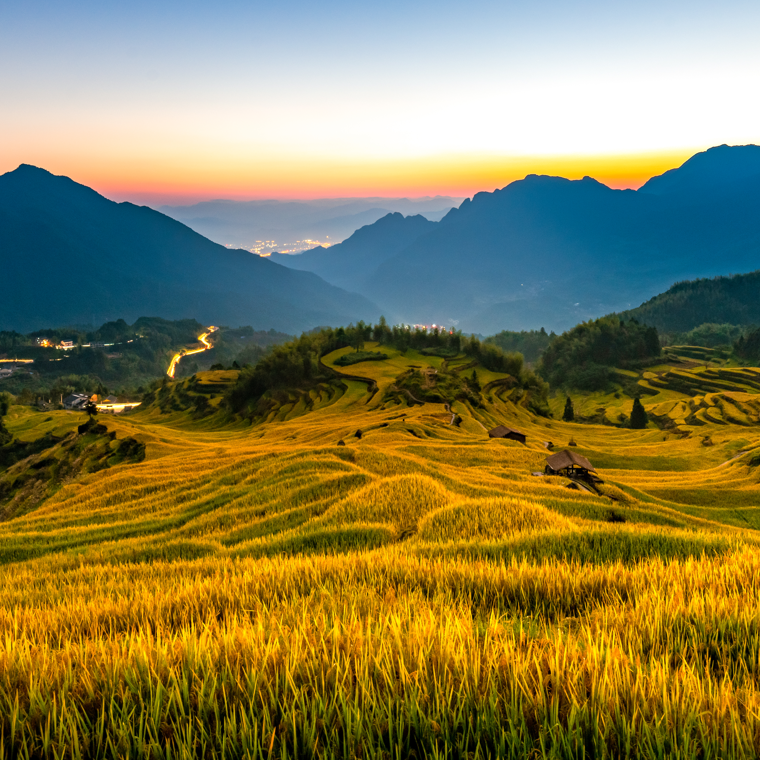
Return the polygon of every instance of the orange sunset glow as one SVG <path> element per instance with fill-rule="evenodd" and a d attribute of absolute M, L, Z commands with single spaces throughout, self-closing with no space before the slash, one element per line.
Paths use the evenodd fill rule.
<path fill-rule="evenodd" d="M 113 199 L 147 203 L 177 203 L 224 197 L 238 200 L 367 196 L 412 197 L 432 195 L 470 196 L 479 191 L 500 188 L 529 174 L 545 174 L 577 179 L 587 175 L 613 188 L 638 188 L 650 177 L 676 167 L 702 146 L 686 149 L 626 155 L 558 155 L 552 156 L 446 155 L 404 160 L 359 160 L 353 161 L 304 159 L 267 164 L 255 161 L 189 163 L 165 161 L 157 164 L 133 162 L 48 161 L 46 165 L 56 174 L 65 174 Z"/>
<path fill-rule="evenodd" d="M 552 0 L 541 6 L 478 2 L 465 12 L 458 4 L 390 4 L 383 10 L 330 0 L 323 8 L 300 2 L 282 8 L 233 2 L 174 11 L 146 3 L 114 9 L 85 0 L 63 5 L 47 4 L 45 14 L 9 7 L 0 26 L 0 70 L 14 73 L 0 81 L 2 112 L 0 174 L 26 162 L 93 187 L 110 198 L 148 204 L 189 203 L 212 199 L 463 196 L 499 188 L 532 173 L 579 178 L 588 175 L 614 188 L 634 188 L 713 145 L 758 142 L 756 5 L 740 2 L 735 13 L 719 18 L 706 6 L 676 2 L 677 10 L 658 3 L 616 8 L 594 1 L 575 7 Z"/>

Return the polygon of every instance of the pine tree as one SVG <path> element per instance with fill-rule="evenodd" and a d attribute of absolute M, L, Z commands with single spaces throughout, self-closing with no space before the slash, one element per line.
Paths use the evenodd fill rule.
<path fill-rule="evenodd" d="M 473 369 L 469 384 L 472 390 L 476 392 L 480 392 L 481 386 L 475 369 Z"/>
<path fill-rule="evenodd" d="M 574 420 L 574 410 L 572 402 L 568 395 L 566 402 L 563 414 L 563 421 L 570 422 Z"/>
<path fill-rule="evenodd" d="M 648 420 L 648 416 L 643 406 L 638 398 L 635 398 L 633 404 L 632 411 L 630 417 L 630 427 L 634 429 L 642 429 L 646 427 Z"/>

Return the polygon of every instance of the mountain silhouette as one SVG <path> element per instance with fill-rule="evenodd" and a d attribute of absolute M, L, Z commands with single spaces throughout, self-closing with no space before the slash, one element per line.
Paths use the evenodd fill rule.
<path fill-rule="evenodd" d="M 351 238 L 353 258 L 379 260 L 376 269 L 360 281 L 351 281 L 359 292 L 378 303 L 387 316 L 413 323 L 457 324 L 466 331 L 491 333 L 504 329 L 518 330 L 542 327 L 559 331 L 589 318 L 633 308 L 681 280 L 751 271 L 760 268 L 760 159 L 758 146 L 718 147 L 692 157 L 683 166 L 651 180 L 638 191 L 612 189 L 588 177 L 573 181 L 557 177 L 531 175 L 492 193 L 479 193 L 448 213 L 440 223 L 429 222 L 418 237 L 387 257 L 376 246 L 384 234 L 379 222 L 362 230 L 362 240 Z M 310 251 L 301 260 L 310 261 Z"/>
<path fill-rule="evenodd" d="M 436 224 L 419 215 L 404 217 L 400 212 L 388 214 L 373 224 L 362 227 L 341 243 L 327 248 L 319 247 L 300 254 L 273 254 L 272 259 L 291 268 L 314 272 L 329 282 L 349 290 L 360 290 L 380 264 L 394 256 L 420 237 L 436 228 Z"/>
<path fill-rule="evenodd" d="M 738 188 L 747 180 L 754 182 L 760 177 L 760 146 L 753 145 L 739 146 L 722 145 L 694 155 L 681 166 L 649 180 L 639 189 L 638 193 L 648 193 L 660 195 L 671 194 L 679 194 L 688 196 L 700 193 L 716 194 Z"/>
<path fill-rule="evenodd" d="M 346 292 L 308 272 L 298 272 L 241 250 L 230 250 L 207 239 L 157 211 L 127 203 L 114 203 L 83 185 L 32 166 L 24 165 L 0 177 L 0 250 L 2 254 L 3 296 L 0 300 L 0 329 L 26 331 L 63 324 L 98 324 L 118 317 L 130 321 L 147 314 L 173 319 L 192 317 L 208 324 L 251 325 L 294 333 L 323 324 L 340 324 L 378 317 L 379 309 L 362 296 Z"/>

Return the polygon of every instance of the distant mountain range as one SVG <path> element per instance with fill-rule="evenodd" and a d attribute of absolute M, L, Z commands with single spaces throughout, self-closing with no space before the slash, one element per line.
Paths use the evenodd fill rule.
<path fill-rule="evenodd" d="M 321 325 L 376 319 L 380 310 L 366 298 L 339 289 L 311 273 L 292 270 L 243 250 L 230 250 L 207 239 L 177 221 L 149 208 L 109 201 L 91 189 L 38 168 L 25 165 L 0 177 L 0 266 L 2 290 L 0 297 L 0 329 L 26 332 L 52 326 L 96 324 L 119 318 L 132 322 L 143 314 L 173 319 L 193 317 L 207 324 L 245 325 L 294 333 Z"/>
<path fill-rule="evenodd" d="M 634 309 L 679 281 L 760 270 L 760 146 L 722 146 L 697 154 L 680 167 L 650 180 L 639 191 L 613 190 L 588 177 L 578 181 L 531 175 L 492 193 L 480 193 L 448 212 L 440 222 L 395 212 L 357 230 L 341 244 L 296 255 L 273 255 L 268 259 L 218 245 L 171 218 L 145 207 L 114 203 L 72 180 L 26 165 L 0 177 L 0 260 L 3 288 L 0 300 L 0 328 L 26 332 L 48 326 L 96 324 L 121 317 L 129 322 L 144 314 L 172 319 L 193 317 L 205 323 L 251 326 L 294 333 L 313 327 L 377 319 L 382 312 L 390 322 L 445 324 L 484 334 L 543 327 L 559 332 L 592 317 Z M 679 330 L 702 318 L 698 299 L 706 297 L 703 285 L 689 290 L 689 317 L 674 327 L 672 309 L 685 293 L 640 307 L 641 320 Z M 711 313 L 730 316 L 738 292 L 747 303 L 742 320 L 755 321 L 756 277 L 740 286 L 711 291 Z M 329 200 L 321 208 L 335 209 Z"/>
<path fill-rule="evenodd" d="M 404 198 L 357 198 L 283 202 L 274 200 L 241 202 L 226 200 L 217 200 L 186 206 L 160 206 L 157 210 L 185 224 L 206 237 L 221 244 L 249 248 L 257 241 L 275 241 L 281 246 L 306 239 L 337 243 L 347 238 L 359 228 L 373 223 L 390 213 L 401 213 L 405 215 L 420 215 L 437 222 L 452 208 L 459 206 L 463 199 L 443 196 L 410 199 Z"/>
<path fill-rule="evenodd" d="M 329 250 L 277 257 L 277 261 L 295 268 L 312 270 L 378 303 L 389 320 L 458 325 L 466 331 L 486 333 L 544 327 L 558 332 L 586 319 L 637 306 L 680 280 L 751 271 L 760 267 L 760 146 L 720 146 L 695 155 L 682 166 L 650 180 L 640 190 L 614 190 L 588 177 L 575 181 L 554 177 L 531 175 L 492 193 L 479 193 L 436 223 L 410 218 L 387 217 L 356 232 L 351 238 Z"/>

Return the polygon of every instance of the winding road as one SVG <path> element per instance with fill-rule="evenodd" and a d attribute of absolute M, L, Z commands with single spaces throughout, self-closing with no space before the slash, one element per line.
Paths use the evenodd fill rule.
<path fill-rule="evenodd" d="M 174 379 L 179 362 L 183 357 L 203 352 L 214 347 L 207 338 L 219 329 L 214 326 L 209 326 L 205 332 L 198 336 L 198 341 L 202 343 L 203 347 L 195 349 L 188 349 L 184 348 L 174 355 L 167 371 L 168 377 Z"/>

